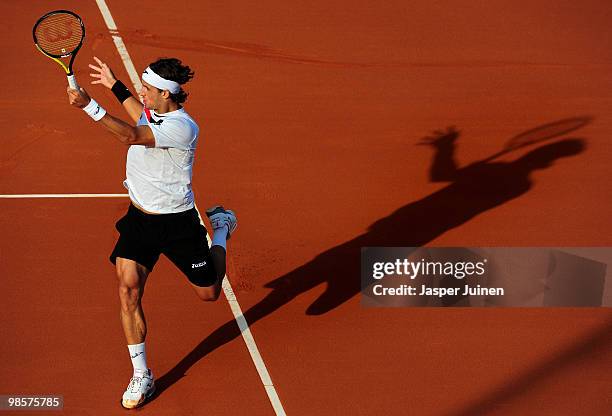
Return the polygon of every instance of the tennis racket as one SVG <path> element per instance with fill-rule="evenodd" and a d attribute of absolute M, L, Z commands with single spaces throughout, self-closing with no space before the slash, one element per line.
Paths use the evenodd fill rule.
<path fill-rule="evenodd" d="M 561 120 L 543 125 L 533 129 L 524 132 L 512 138 L 507 142 L 502 150 L 482 161 L 483 162 L 488 162 L 512 151 L 538 143 L 558 137 L 576 130 L 586 125 L 592 121 L 592 117 L 576 117 Z"/>
<path fill-rule="evenodd" d="M 55 61 L 65 70 L 70 87 L 78 90 L 79 88 L 72 70 L 73 63 L 78 52 L 82 45 L 85 35 L 85 27 L 80 17 L 76 14 L 67 10 L 57 10 L 48 13 L 41 17 L 36 23 L 33 28 L 33 37 L 35 45 L 41 53 Z M 70 58 L 68 65 L 61 59 Z"/>

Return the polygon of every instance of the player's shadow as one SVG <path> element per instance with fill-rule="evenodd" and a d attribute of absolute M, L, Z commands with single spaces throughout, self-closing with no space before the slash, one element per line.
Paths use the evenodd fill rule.
<path fill-rule="evenodd" d="M 360 293 L 360 253 L 362 247 L 375 246 L 389 246 L 418 247 L 426 244 L 442 234 L 463 224 L 480 214 L 524 195 L 532 188 L 533 182 L 529 175 L 536 170 L 549 168 L 557 159 L 577 155 L 586 148 L 584 139 L 568 138 L 540 146 L 512 162 L 494 162 L 489 158 L 459 169 L 454 159 L 455 143 L 460 134 L 456 129 L 450 128 L 424 140 L 424 144 L 431 146 L 436 151 L 430 173 L 431 181 L 448 181 L 449 185 L 419 200 L 407 204 L 386 217 L 374 222 L 365 233 L 320 254 L 311 261 L 266 284 L 271 290 L 262 300 L 244 312 L 245 320 L 251 325 L 273 313 L 296 297 L 323 283 L 327 285 L 326 291 L 307 308 L 306 315 L 321 315 L 333 309 Z M 235 321 L 231 320 L 215 330 L 170 370 L 155 382 L 159 394 L 183 377 L 189 368 L 212 351 L 240 336 L 240 331 Z"/>

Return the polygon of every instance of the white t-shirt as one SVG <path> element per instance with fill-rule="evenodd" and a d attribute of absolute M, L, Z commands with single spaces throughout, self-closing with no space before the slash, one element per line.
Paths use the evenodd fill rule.
<path fill-rule="evenodd" d="M 178 110 L 162 114 L 151 112 L 151 122 L 147 118 L 147 114 L 143 111 L 137 125 L 147 125 L 152 129 L 155 140 L 155 147 L 146 147 L 142 145 L 131 145 L 128 151 L 126 166 L 126 179 L 123 185 L 128 189 L 131 200 L 147 211 L 161 214 L 182 212 L 192 208 L 194 204 L 194 198 L 191 185 L 194 156 L 200 128 L 182 107 Z"/>

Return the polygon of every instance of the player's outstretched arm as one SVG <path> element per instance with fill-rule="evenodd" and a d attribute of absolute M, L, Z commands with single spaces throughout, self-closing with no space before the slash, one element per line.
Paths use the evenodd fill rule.
<path fill-rule="evenodd" d="M 95 84 L 100 84 L 112 90 L 120 101 L 130 117 L 133 121 L 137 122 L 141 116 L 143 109 L 143 104 L 135 98 L 123 84 L 117 80 L 111 69 L 103 62 L 98 58 L 94 56 L 97 65 L 88 64 L 90 68 L 95 71 L 89 75 L 95 79 L 90 83 Z"/>
<path fill-rule="evenodd" d="M 68 87 L 67 91 L 69 102 L 72 106 L 82 109 L 93 119 L 103 126 L 109 131 L 116 135 L 119 141 L 127 145 L 142 145 L 150 147 L 155 146 L 155 139 L 152 131 L 149 126 L 133 126 L 109 114 L 92 99 L 83 88 L 76 90 Z"/>
<path fill-rule="evenodd" d="M 455 149 L 455 142 L 459 136 L 460 132 L 453 125 L 445 131 L 435 131 L 432 136 L 426 137 L 418 144 L 432 146 L 436 151 L 430 170 L 430 180 L 433 182 L 445 182 L 455 180 L 458 171 L 458 167 L 454 157 Z"/>

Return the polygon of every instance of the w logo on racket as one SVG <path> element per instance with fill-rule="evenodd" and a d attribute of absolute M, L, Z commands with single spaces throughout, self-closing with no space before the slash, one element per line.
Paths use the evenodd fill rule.
<path fill-rule="evenodd" d="M 70 39 L 74 33 L 72 26 L 72 22 L 66 21 L 68 22 L 63 22 L 65 27 L 48 27 L 43 29 L 43 34 L 46 41 L 53 43 Z"/>

